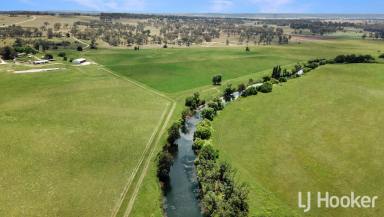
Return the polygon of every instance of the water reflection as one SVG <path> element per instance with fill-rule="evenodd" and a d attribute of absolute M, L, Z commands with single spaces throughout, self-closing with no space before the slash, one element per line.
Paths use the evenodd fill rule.
<path fill-rule="evenodd" d="M 192 149 L 193 139 L 196 124 L 201 120 L 198 114 L 187 121 L 188 134 L 181 133 L 181 137 L 177 141 L 179 149 L 173 165 L 170 171 L 170 185 L 165 196 L 164 206 L 167 217 L 202 217 L 200 205 L 198 199 L 199 190 L 194 163 L 195 155 Z"/>

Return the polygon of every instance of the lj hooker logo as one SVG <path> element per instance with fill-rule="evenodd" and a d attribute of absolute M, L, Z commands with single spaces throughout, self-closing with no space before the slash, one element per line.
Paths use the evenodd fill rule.
<path fill-rule="evenodd" d="M 332 195 L 328 192 L 324 193 L 318 192 L 316 194 L 312 194 L 312 192 L 308 192 L 305 194 L 299 191 L 298 196 L 298 207 L 306 212 L 311 211 L 312 207 L 321 208 L 340 208 L 338 207 L 345 208 L 375 208 L 377 202 L 378 196 L 358 196 L 353 192 L 349 195 L 345 195 L 340 197 L 338 196 Z"/>

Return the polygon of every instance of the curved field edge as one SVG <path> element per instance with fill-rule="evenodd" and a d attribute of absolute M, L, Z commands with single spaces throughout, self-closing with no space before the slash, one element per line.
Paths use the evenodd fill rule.
<path fill-rule="evenodd" d="M 5 70 L 0 71 L 2 91 L 0 98 L 0 121 L 1 175 L 1 215 L 44 216 L 109 216 L 122 191 L 126 181 L 137 163 L 168 101 L 154 95 L 154 94 L 107 73 L 97 65 L 82 67 L 72 67 L 52 73 L 42 73 L 23 75 L 14 75 Z"/>
<path fill-rule="evenodd" d="M 328 191 L 338 195 L 345 195 L 353 191 L 361 195 L 373 195 L 383 197 L 384 193 L 381 172 L 383 168 L 382 160 L 384 156 L 384 150 L 381 143 L 384 139 L 380 129 L 384 128 L 383 122 L 384 90 L 382 85 L 384 81 L 383 64 L 359 64 L 357 65 L 328 65 L 312 72 L 302 78 L 291 80 L 282 86 L 276 86 L 272 93 L 243 99 L 228 106 L 214 122 L 214 142 L 220 150 L 221 157 L 230 161 L 238 171 L 239 178 L 250 185 L 250 216 L 303 216 L 303 212 L 297 208 L 297 195 L 299 191 L 324 192 Z M 384 211 L 379 205 L 376 209 L 315 209 L 304 216 L 382 216 Z"/>

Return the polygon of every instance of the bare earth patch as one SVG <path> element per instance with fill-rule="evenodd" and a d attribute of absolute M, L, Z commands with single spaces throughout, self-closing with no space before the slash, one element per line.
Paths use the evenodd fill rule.
<path fill-rule="evenodd" d="M 44 69 L 34 69 L 28 70 L 18 71 L 14 71 L 15 74 L 20 74 L 33 73 L 44 72 L 53 71 L 61 69 L 62 68 L 48 68 Z"/>

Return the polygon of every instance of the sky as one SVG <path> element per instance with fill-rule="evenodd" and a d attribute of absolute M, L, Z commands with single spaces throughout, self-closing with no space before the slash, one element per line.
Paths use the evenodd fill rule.
<path fill-rule="evenodd" d="M 45 11 L 49 10 L 62 11 L 100 11 L 109 12 L 160 13 L 384 13 L 384 0 L 160 0 L 69 0 L 1 0 L 0 11 L 17 10 L 41 10 Z"/>

